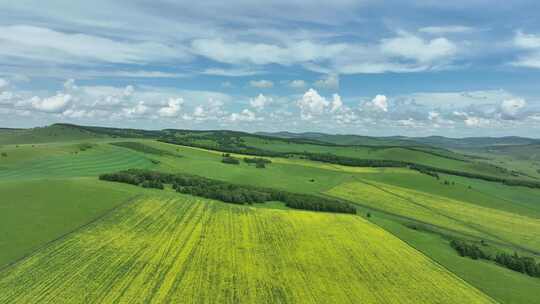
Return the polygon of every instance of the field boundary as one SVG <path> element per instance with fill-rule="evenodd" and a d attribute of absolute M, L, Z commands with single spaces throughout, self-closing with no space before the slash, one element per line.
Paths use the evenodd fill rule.
<path fill-rule="evenodd" d="M 0 276 L 2 276 L 2 273 L 10 268 L 15 266 L 19 263 L 28 258 L 32 256 L 40 251 L 49 247 L 55 243 L 62 240 L 75 233 L 79 232 L 111 214 L 121 208 L 139 199 L 145 195 L 142 194 L 138 194 L 125 200 L 116 206 L 106 211 L 102 214 L 86 223 L 62 234 L 59 236 L 33 249 L 29 252 L 11 262 L 7 263 L 6 265 L 0 266 Z"/>
<path fill-rule="evenodd" d="M 471 287 L 477 290 L 495 303 L 501 303 L 475 285 L 470 282 L 464 278 L 453 272 L 452 270 L 440 263 L 438 261 L 426 254 L 408 241 L 398 237 L 397 235 L 377 224 L 370 221 L 369 222 L 379 227 L 387 232 L 397 238 L 411 248 L 415 250 L 419 254 L 430 260 L 433 263 L 444 269 L 454 277 L 459 280 L 465 283 Z"/>
<path fill-rule="evenodd" d="M 367 205 L 363 203 L 349 200 L 339 197 L 324 193 L 320 193 L 320 195 L 333 198 L 339 198 L 351 204 L 389 216 L 399 220 L 412 222 L 424 225 L 424 226 L 435 229 L 440 231 L 431 231 L 431 233 L 437 234 L 444 237 L 448 237 L 457 236 L 477 240 L 481 238 L 473 235 L 448 228 L 443 227 L 409 217 L 393 213 L 374 207 Z M 514 250 L 517 250 L 538 256 L 540 256 L 540 252 L 527 248 L 523 248 L 512 243 L 509 243 L 499 240 L 488 239 L 488 241 L 499 246 L 500 246 Z M 363 215 L 357 213 L 358 217 Z M 448 232 L 451 234 L 446 234 L 443 232 Z"/>

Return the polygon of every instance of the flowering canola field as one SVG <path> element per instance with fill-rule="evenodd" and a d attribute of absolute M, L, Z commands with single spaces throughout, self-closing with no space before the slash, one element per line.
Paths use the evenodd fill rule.
<path fill-rule="evenodd" d="M 121 207 L 100 220 L 56 242 L 0 272 L 0 303 L 494 303 L 491 299 L 388 233 L 357 216 L 311 212 L 258 209 L 228 205 L 189 196 L 175 195 L 174 197 L 160 196 L 142 198 Z"/>

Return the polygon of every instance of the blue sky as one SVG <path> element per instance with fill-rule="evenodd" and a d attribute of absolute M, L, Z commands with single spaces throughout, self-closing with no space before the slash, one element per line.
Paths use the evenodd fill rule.
<path fill-rule="evenodd" d="M 33 127 L 57 122 L 156 129 L 164 128 L 231 129 L 249 131 L 316 131 L 370 135 L 443 135 L 455 137 L 516 135 L 538 137 L 540 129 L 540 20 L 537 16 L 540 6 L 537 1 L 399 1 L 317 1 L 295 0 L 254 3 L 250 1 L 106 1 L 20 1 L 0 2 L 0 125 L 4 127 Z"/>

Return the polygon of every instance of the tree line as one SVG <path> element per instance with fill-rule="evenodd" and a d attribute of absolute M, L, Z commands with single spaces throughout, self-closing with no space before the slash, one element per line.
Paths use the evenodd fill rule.
<path fill-rule="evenodd" d="M 223 155 L 222 153 L 222 163 L 228 164 L 232 164 L 236 165 L 240 164 L 240 162 L 237 158 L 233 157 L 228 153 L 224 153 Z"/>
<path fill-rule="evenodd" d="M 438 177 L 438 173 L 465 177 L 469 178 L 485 180 L 486 181 L 503 183 L 503 184 L 511 186 L 522 186 L 532 188 L 540 188 L 540 182 L 526 180 L 510 179 L 473 173 L 434 167 L 413 163 L 401 161 L 386 160 L 361 159 L 339 156 L 328 153 L 324 154 L 320 153 L 303 153 L 304 157 L 310 160 L 337 164 L 347 166 L 370 167 L 407 167 L 425 174 L 428 174 L 436 178 Z"/>
<path fill-rule="evenodd" d="M 338 200 L 321 197 L 313 195 L 295 193 L 267 188 L 244 185 L 240 185 L 193 175 L 185 174 L 171 174 L 139 169 L 132 169 L 113 173 L 103 174 L 98 177 L 103 180 L 119 182 L 151 188 L 163 189 L 165 184 L 171 184 L 177 192 L 218 200 L 228 203 L 239 204 L 245 204 L 262 203 L 270 201 L 280 201 L 290 208 L 319 211 L 356 214 L 356 208 L 349 203 Z"/>
<path fill-rule="evenodd" d="M 175 153 L 160 149 L 138 142 L 112 142 L 114 143 L 109 143 L 112 145 L 125 148 L 139 152 L 155 155 L 160 156 L 164 156 L 183 157 L 180 155 Z"/>
<path fill-rule="evenodd" d="M 482 259 L 492 261 L 502 266 L 512 270 L 526 274 L 533 277 L 540 277 L 540 263 L 536 263 L 534 258 L 518 255 L 517 252 L 510 254 L 504 252 L 500 252 L 493 256 L 485 252 L 478 246 L 464 241 L 456 240 L 451 240 L 450 245 L 463 257 L 468 257 L 474 259 Z"/>
<path fill-rule="evenodd" d="M 256 168 L 266 168 L 267 165 L 272 163 L 271 160 L 263 158 L 258 157 L 248 158 L 247 157 L 243 159 L 245 163 L 249 164 L 247 165 L 254 164 L 255 164 Z"/>
<path fill-rule="evenodd" d="M 232 153 L 250 155 L 256 156 L 277 157 L 288 157 L 288 153 L 276 152 L 248 146 L 238 140 L 233 140 L 230 138 L 217 138 L 212 137 L 212 139 L 216 144 L 214 145 L 197 142 L 197 140 L 205 139 L 207 138 L 188 138 L 168 137 L 164 137 L 157 140 L 159 141 L 167 143 L 188 146 L 212 150 L 215 150 L 226 153 Z"/>

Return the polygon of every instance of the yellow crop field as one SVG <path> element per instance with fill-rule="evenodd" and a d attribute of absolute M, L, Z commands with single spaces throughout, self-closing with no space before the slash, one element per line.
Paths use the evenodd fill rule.
<path fill-rule="evenodd" d="M 376 208 L 396 214 L 405 216 L 442 227 L 467 233 L 495 240 L 499 240 L 512 243 L 533 250 L 540 250 L 540 220 L 500 210 L 484 207 L 418 191 L 376 182 L 352 182 L 337 186 L 327 192 L 328 194 L 350 200 L 364 203 Z"/>
<path fill-rule="evenodd" d="M 357 216 L 295 211 L 260 209 L 232 206 L 187 196 L 142 198 L 124 206 L 98 221 L 0 272 L 0 303 L 494 303 L 491 299 L 464 282 L 390 234 Z"/>

